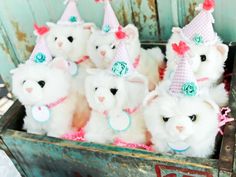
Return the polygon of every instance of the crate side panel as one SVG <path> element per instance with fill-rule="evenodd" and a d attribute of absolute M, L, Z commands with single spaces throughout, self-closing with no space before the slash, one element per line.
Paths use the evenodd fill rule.
<path fill-rule="evenodd" d="M 124 176 L 130 177 L 132 176 L 141 177 L 145 176 L 152 177 L 158 176 L 159 177 L 167 175 L 185 175 L 190 174 L 193 176 L 208 176 L 206 177 L 217 176 L 218 172 L 216 162 L 205 159 L 195 159 L 199 162 L 194 162 L 193 158 L 187 158 L 184 160 L 179 157 L 174 157 L 168 156 L 168 158 L 161 155 L 156 155 L 153 153 L 135 153 L 128 149 L 112 147 L 98 145 L 90 143 L 79 143 L 61 140 L 47 137 L 39 136 L 13 131 L 7 130 L 3 136 L 3 140 L 21 165 L 28 177 L 45 176 L 43 177 L 56 176 L 81 176 L 106 177 L 111 176 L 115 177 Z"/>

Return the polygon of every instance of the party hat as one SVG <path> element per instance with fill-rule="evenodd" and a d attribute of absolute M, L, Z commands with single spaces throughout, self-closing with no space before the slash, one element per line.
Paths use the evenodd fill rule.
<path fill-rule="evenodd" d="M 179 44 L 172 44 L 172 47 L 175 52 L 179 55 L 181 56 L 181 58 L 179 62 L 175 72 L 173 76 L 171 84 L 169 90 L 170 94 L 174 96 L 182 96 L 180 95 L 189 96 L 193 96 L 197 95 L 198 88 L 197 86 L 197 82 L 192 71 L 190 66 L 188 62 L 188 57 L 186 53 L 189 49 L 185 42 L 181 41 L 180 40 Z"/>
<path fill-rule="evenodd" d="M 67 4 L 67 7 L 65 9 L 63 14 L 60 19 L 57 23 L 57 24 L 66 25 L 80 24 L 84 22 L 83 21 L 78 11 L 76 4 L 76 0 L 65 0 L 64 3 L 65 4 Z"/>
<path fill-rule="evenodd" d="M 36 44 L 32 52 L 30 58 L 29 56 L 29 61 L 37 63 L 47 63 L 52 60 L 52 56 L 50 52 L 45 39 L 45 34 L 50 30 L 45 26 L 40 27 L 36 24 L 35 23 L 34 28 L 35 29 L 34 33 L 37 37 Z"/>
<path fill-rule="evenodd" d="M 186 42 L 190 43 L 194 43 L 195 45 L 199 45 L 213 43 L 217 40 L 217 35 L 214 30 L 213 25 L 214 21 L 214 17 L 212 15 L 213 10 L 214 12 L 214 7 L 215 5 L 214 0 L 205 0 L 203 4 L 200 4 L 197 10 L 200 10 L 199 14 L 188 24 L 181 30 L 181 35 Z"/>
<path fill-rule="evenodd" d="M 114 58 L 109 69 L 113 74 L 119 77 L 127 76 L 128 75 L 132 74 L 135 70 L 133 66 L 130 62 L 130 58 L 124 41 L 122 40 L 121 40 L 118 45 L 115 57 Z"/>

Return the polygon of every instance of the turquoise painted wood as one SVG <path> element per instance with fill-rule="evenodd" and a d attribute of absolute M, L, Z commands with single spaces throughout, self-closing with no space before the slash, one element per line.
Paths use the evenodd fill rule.
<path fill-rule="evenodd" d="M 9 70 L 13 68 L 18 64 L 26 60 L 29 56 L 35 44 L 35 37 L 32 32 L 33 30 L 33 25 L 35 22 L 41 25 L 48 21 L 56 22 L 61 15 L 65 7 L 62 0 L 11 0 L 3 1 L 0 1 L 0 74 L 7 83 L 10 83 L 10 75 Z M 150 41 L 154 42 L 167 41 L 171 34 L 171 30 L 173 26 L 179 26 L 181 27 L 192 19 L 196 14 L 194 10 L 197 4 L 204 0 L 112 0 L 112 5 L 121 24 L 124 25 L 131 23 L 135 24 L 139 29 L 140 35 L 140 39 L 144 41 Z M 216 20 L 215 25 L 216 30 L 225 42 L 236 41 L 236 17 L 234 14 L 234 8 L 236 5 L 236 0 L 230 0 L 224 1 L 220 0 L 216 0 L 216 7 L 214 14 Z M 99 26 L 101 26 L 103 17 L 103 5 L 100 3 L 95 3 L 94 0 L 78 0 L 78 8 L 85 21 L 94 22 Z"/>

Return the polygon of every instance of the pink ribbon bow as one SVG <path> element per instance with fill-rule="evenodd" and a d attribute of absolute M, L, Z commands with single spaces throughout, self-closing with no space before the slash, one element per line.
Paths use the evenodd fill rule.
<path fill-rule="evenodd" d="M 221 128 L 222 127 L 227 123 L 235 120 L 233 119 L 235 118 L 229 118 L 228 115 L 231 111 L 229 107 L 223 107 L 221 110 L 221 111 L 218 117 L 219 123 L 218 128 L 218 130 L 222 136 L 223 134 L 223 132 Z"/>

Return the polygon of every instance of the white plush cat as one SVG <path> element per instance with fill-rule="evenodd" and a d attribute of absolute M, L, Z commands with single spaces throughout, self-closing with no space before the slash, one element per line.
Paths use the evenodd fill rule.
<path fill-rule="evenodd" d="M 127 142 L 132 143 L 145 143 L 146 139 L 145 134 L 146 132 L 142 116 L 142 113 L 139 107 L 142 101 L 142 99 L 139 100 L 134 107 L 127 107 L 127 105 L 130 105 L 130 99 L 132 99 L 132 95 L 137 97 L 135 90 L 132 90 L 129 84 L 140 85 L 145 85 L 145 78 L 138 74 L 126 79 L 117 77 L 113 75 L 107 71 L 103 71 L 90 71 L 91 75 L 87 77 L 85 86 L 86 94 L 89 104 L 92 109 L 90 119 L 85 127 L 85 139 L 90 142 L 103 143 L 103 144 L 112 143 L 116 139 L 114 138 L 119 138 Z M 147 90 L 147 84 L 146 86 L 146 90 L 144 89 L 140 92 L 140 96 L 145 94 Z"/>
<path fill-rule="evenodd" d="M 207 157 L 213 154 L 214 150 L 215 142 L 215 138 L 217 134 L 218 130 L 218 117 L 219 109 L 217 105 L 206 97 L 187 97 L 177 98 L 170 95 L 166 89 L 165 83 L 161 83 L 157 90 L 152 92 L 147 96 L 146 103 L 146 107 L 144 112 L 145 120 L 146 125 L 152 136 L 151 140 L 157 152 L 166 153 L 173 153 L 182 154 L 187 156 L 200 157 Z"/>
<path fill-rule="evenodd" d="M 164 56 L 161 51 L 158 47 L 151 49 L 146 50 L 141 48 L 141 45 L 139 39 L 139 34 L 137 29 L 133 24 L 129 24 L 121 30 L 126 33 L 126 38 L 127 36 L 126 43 L 127 47 L 130 57 L 131 62 L 140 73 L 148 77 L 149 85 L 150 90 L 154 89 L 159 80 L 159 74 L 158 69 L 163 65 L 164 61 Z M 102 31 L 98 30 L 92 30 L 92 33 L 89 39 L 87 44 L 88 54 L 97 67 L 102 69 L 107 68 L 110 64 L 116 52 L 117 46 L 119 41 L 116 37 L 116 32 L 110 32 L 106 33 Z"/>
<path fill-rule="evenodd" d="M 31 133 L 40 134 L 47 134 L 48 136 L 59 137 L 68 132 L 72 131 L 72 123 L 73 115 L 75 111 L 76 107 L 76 98 L 75 93 L 72 88 L 72 80 L 70 75 L 67 71 L 67 62 L 62 59 L 57 58 L 53 61 L 47 65 L 29 62 L 22 64 L 16 69 L 12 71 L 13 90 L 12 90 L 15 95 L 26 108 L 26 116 L 24 119 L 24 128 L 27 132 Z"/>

